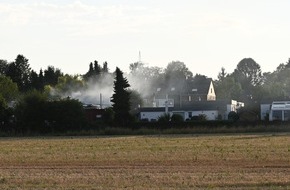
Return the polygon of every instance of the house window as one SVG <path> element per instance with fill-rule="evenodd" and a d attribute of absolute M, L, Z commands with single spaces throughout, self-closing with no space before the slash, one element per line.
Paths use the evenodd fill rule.
<path fill-rule="evenodd" d="M 275 110 L 272 112 L 273 120 L 282 120 L 282 110 Z"/>

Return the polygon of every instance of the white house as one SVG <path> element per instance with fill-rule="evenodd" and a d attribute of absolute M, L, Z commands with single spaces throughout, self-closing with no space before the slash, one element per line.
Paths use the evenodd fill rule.
<path fill-rule="evenodd" d="M 140 108 L 139 111 L 140 120 L 157 121 L 159 117 L 166 113 L 170 114 L 172 116 L 173 114 L 177 114 L 182 116 L 184 120 L 190 120 L 192 117 L 202 115 L 200 114 L 205 115 L 207 120 L 219 120 L 217 119 L 227 120 L 229 112 L 234 111 L 236 113 L 239 108 L 244 106 L 244 104 L 243 103 L 232 100 L 230 101 L 211 101 L 193 102 L 189 104 L 189 103 L 180 107 L 152 107 L 148 107 Z"/>
<path fill-rule="evenodd" d="M 264 103 L 260 105 L 261 113 L 261 120 L 266 120 L 266 118 L 269 118 L 269 121 L 290 121 L 290 101 L 274 101 L 271 103 Z"/>
<path fill-rule="evenodd" d="M 167 100 L 168 104 L 169 102 L 168 107 L 180 107 L 180 108 L 189 103 L 199 101 L 214 101 L 216 100 L 216 96 L 214 88 L 212 79 L 210 78 L 205 78 L 202 80 L 200 80 L 196 82 L 192 81 L 188 81 L 186 84 L 177 86 L 170 86 L 165 88 L 165 87 L 161 88 L 161 87 L 157 88 L 155 92 L 153 92 L 152 96 L 149 96 L 144 99 L 144 103 L 145 103 L 144 107 L 165 107 L 165 103 Z"/>
<path fill-rule="evenodd" d="M 197 80 L 187 81 L 187 83 L 182 85 L 176 86 L 171 86 L 164 88 L 157 88 L 153 95 L 146 98 L 144 107 L 139 109 L 139 116 L 140 120 L 156 121 L 159 117 L 165 113 L 172 115 L 177 114 L 182 116 L 184 120 L 191 120 L 194 116 L 205 115 L 207 120 L 216 120 L 218 119 L 227 120 L 229 112 L 233 111 L 236 112 L 239 108 L 244 107 L 243 103 L 232 100 L 216 100 L 216 96 L 214 88 L 212 78 L 201 77 Z"/>

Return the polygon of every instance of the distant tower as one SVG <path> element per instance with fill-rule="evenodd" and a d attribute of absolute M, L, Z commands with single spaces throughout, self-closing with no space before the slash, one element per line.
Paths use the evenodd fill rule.
<path fill-rule="evenodd" d="M 139 50 L 139 58 L 138 62 L 141 63 L 141 52 Z"/>

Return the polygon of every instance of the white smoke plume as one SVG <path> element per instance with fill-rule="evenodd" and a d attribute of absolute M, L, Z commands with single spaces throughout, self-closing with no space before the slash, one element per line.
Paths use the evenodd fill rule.
<path fill-rule="evenodd" d="M 81 91 L 75 92 L 71 94 L 72 98 L 73 98 L 77 99 L 85 104 L 101 105 L 100 106 L 104 107 L 102 108 L 111 106 L 111 101 L 110 101 L 113 94 L 113 84 L 114 78 L 113 74 L 103 74 L 98 80 L 94 79 L 94 78 L 89 80 L 86 85 L 86 88 Z"/>
<path fill-rule="evenodd" d="M 110 101 L 113 93 L 113 89 L 114 75 L 109 73 L 108 74 L 104 74 L 100 77 L 98 79 L 94 78 L 93 78 L 86 82 L 82 80 L 84 84 L 83 86 L 66 84 L 65 88 L 64 86 L 65 91 L 61 90 L 56 87 L 50 89 L 50 95 L 54 97 L 66 98 L 69 97 L 73 99 L 77 99 L 78 100 L 84 104 L 90 104 L 94 105 L 101 106 L 104 108 L 112 106 L 111 105 L 111 101 Z"/>

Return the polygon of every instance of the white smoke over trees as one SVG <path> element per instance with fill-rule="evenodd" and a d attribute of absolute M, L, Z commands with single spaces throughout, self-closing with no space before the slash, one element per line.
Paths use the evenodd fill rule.
<path fill-rule="evenodd" d="M 98 105 L 102 104 L 103 107 L 107 107 L 111 105 L 110 98 L 113 92 L 113 82 L 114 78 L 112 73 L 106 73 L 97 79 L 95 78 L 90 78 L 87 82 L 80 76 L 75 76 L 65 75 L 64 77 L 60 77 L 59 82 L 55 87 L 51 87 L 50 92 L 51 97 L 57 97 L 62 98 L 69 97 L 74 99 L 78 99 L 81 102 L 85 104 L 91 104 Z"/>
<path fill-rule="evenodd" d="M 111 99 L 113 92 L 113 88 L 115 73 L 108 72 L 107 62 L 104 62 L 103 67 L 99 65 L 97 61 L 95 61 L 89 64 L 89 71 L 85 74 L 81 76 L 74 76 L 66 75 L 59 78 L 59 82 L 55 87 L 50 89 L 50 93 L 55 97 L 59 97 L 63 98 L 68 97 L 78 100 L 85 104 L 103 105 L 101 107 L 107 107 L 111 106 Z M 192 79 L 192 74 L 183 62 L 176 61 L 168 64 L 167 68 L 165 69 L 158 67 L 151 67 L 145 66 L 142 62 L 138 62 L 130 64 L 130 74 L 124 74 L 130 85 L 131 94 L 133 94 L 131 102 L 131 108 L 135 109 L 139 106 L 143 106 L 143 99 L 150 97 L 157 93 L 157 89 L 162 89 L 162 91 L 170 91 L 171 88 L 181 87 L 186 81 Z"/>
<path fill-rule="evenodd" d="M 144 98 L 151 95 L 158 87 L 162 83 L 163 79 L 164 71 L 162 68 L 158 67 L 149 67 L 145 66 L 142 62 L 138 62 L 130 64 L 130 72 L 127 76 L 127 77 L 132 89 L 138 91 L 141 95 Z"/>

